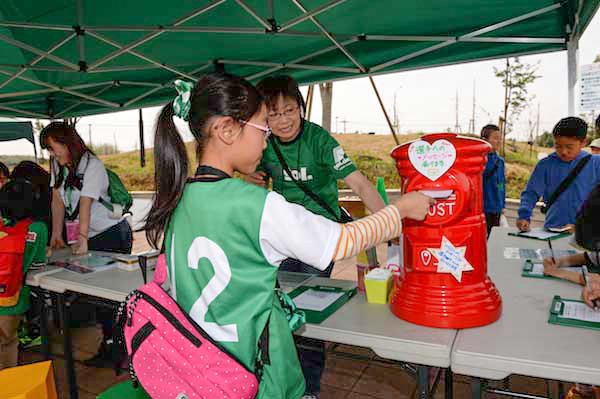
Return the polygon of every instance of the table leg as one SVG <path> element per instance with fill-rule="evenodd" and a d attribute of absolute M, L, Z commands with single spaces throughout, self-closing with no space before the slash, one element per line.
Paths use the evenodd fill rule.
<path fill-rule="evenodd" d="M 41 345 L 42 353 L 44 360 L 50 360 L 49 338 L 48 315 L 48 308 L 46 302 L 48 295 L 44 290 L 38 290 L 40 319 L 40 327 Z"/>
<path fill-rule="evenodd" d="M 63 327 L 64 347 L 65 371 L 67 380 L 69 385 L 70 399 L 78 399 L 78 389 L 74 365 L 73 353 L 70 330 L 69 326 L 70 322 L 69 321 L 70 303 L 65 299 L 63 295 L 57 294 L 58 299 L 59 309 Z"/>
<path fill-rule="evenodd" d="M 417 365 L 417 391 L 418 389 L 417 398 L 420 399 L 429 399 L 429 367 L 427 366 Z"/>
<path fill-rule="evenodd" d="M 481 399 L 482 397 L 482 381 L 481 379 L 476 377 L 472 377 L 471 380 L 471 393 L 472 399 Z"/>
<path fill-rule="evenodd" d="M 445 399 L 453 399 L 453 374 L 449 366 L 445 371 Z"/>

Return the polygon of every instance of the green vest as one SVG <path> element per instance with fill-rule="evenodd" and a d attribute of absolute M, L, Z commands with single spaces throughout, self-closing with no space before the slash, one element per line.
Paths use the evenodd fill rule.
<path fill-rule="evenodd" d="M 279 148 L 294 178 L 300 181 L 334 210 L 339 218 L 337 179 L 343 179 L 357 169 L 338 142 L 323 128 L 306 120 L 302 131 L 293 141 L 284 143 L 276 139 Z M 263 157 L 259 168 L 271 176 L 273 183 L 273 190 L 284 196 L 287 201 L 299 204 L 312 212 L 334 220 L 333 216 L 305 193 L 287 176 L 270 142 L 263 153 Z"/>
<path fill-rule="evenodd" d="M 177 302 L 210 336 L 221 344 L 250 370 L 254 370 L 259 338 L 265 324 L 269 319 L 269 349 L 270 365 L 265 366 L 259 390 L 258 398 L 283 398 L 296 399 L 302 396 L 304 391 L 304 380 L 297 356 L 293 339 L 284 314 L 274 293 L 277 267 L 268 263 L 260 248 L 260 227 L 267 191 L 237 179 L 230 178 L 214 182 L 197 181 L 186 185 L 183 195 L 172 215 L 166 234 L 166 251 L 171 283 L 171 294 Z"/>

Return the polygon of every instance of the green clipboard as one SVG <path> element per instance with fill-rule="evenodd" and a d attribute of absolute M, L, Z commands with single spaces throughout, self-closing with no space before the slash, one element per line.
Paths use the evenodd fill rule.
<path fill-rule="evenodd" d="M 508 235 L 517 237 L 534 239 L 543 241 L 554 240 L 569 236 L 572 234 L 569 232 L 554 232 L 548 231 L 542 228 L 538 228 L 536 229 L 532 229 L 526 232 L 509 232 Z"/>
<path fill-rule="evenodd" d="M 542 274 L 535 273 L 533 270 L 534 268 L 534 264 L 538 264 L 542 262 L 533 262 L 532 260 L 528 259 L 524 262 L 524 264 L 522 270 L 521 276 L 526 277 L 534 278 L 547 279 L 558 279 L 557 277 L 546 275 L 542 273 Z"/>
<path fill-rule="evenodd" d="M 334 292 L 345 292 L 337 300 L 321 311 L 307 309 L 303 309 L 297 305 L 299 309 L 305 312 L 307 323 L 316 324 L 320 324 L 349 300 L 357 291 L 357 287 L 355 287 L 348 289 L 337 287 L 319 285 L 315 286 L 302 286 L 298 287 L 288 294 L 293 299 L 309 289 L 312 289 L 317 291 Z"/>
<path fill-rule="evenodd" d="M 563 314 L 564 306 L 564 301 L 573 302 L 583 303 L 583 301 L 577 300 L 567 299 L 563 300 L 560 296 L 556 295 L 553 299 L 549 312 L 549 317 L 548 322 L 552 324 L 583 328 L 591 329 L 596 330 L 600 330 L 600 322 L 587 321 L 560 317 L 559 316 Z"/>
<path fill-rule="evenodd" d="M 547 279 L 556 279 L 560 280 L 561 278 L 538 273 L 534 272 L 534 264 L 540 264 L 540 261 L 534 261 L 528 258 L 524 263 L 522 270 L 521 276 L 525 277 Z M 593 266 L 588 266 L 588 270 L 593 273 L 600 273 L 600 268 Z M 573 265 L 573 266 L 562 268 L 565 270 L 576 272 L 582 272 L 579 270 L 574 270 L 570 268 L 582 267 L 579 265 Z"/>

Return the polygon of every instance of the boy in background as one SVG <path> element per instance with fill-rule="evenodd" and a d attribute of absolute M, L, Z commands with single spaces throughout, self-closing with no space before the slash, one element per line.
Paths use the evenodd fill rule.
<path fill-rule="evenodd" d="M 587 143 L 587 125 L 582 119 L 575 117 L 568 117 L 560 120 L 553 129 L 553 133 L 555 144 L 555 152 L 538 162 L 529 180 L 525 190 L 521 194 L 521 199 L 518 214 L 517 226 L 520 231 L 528 231 L 530 227 L 530 218 L 534 207 L 539 198 L 543 197 L 546 204 L 544 228 L 560 228 L 575 224 L 576 214 L 582 203 L 600 180 L 600 157 L 592 156 L 583 150 Z M 567 187 L 564 182 L 569 177 L 573 177 L 571 182 Z M 572 173 L 575 168 L 580 169 L 576 176 Z M 563 190 L 558 190 L 562 182 Z"/>
<path fill-rule="evenodd" d="M 505 206 L 505 186 L 506 182 L 505 175 L 505 166 L 504 159 L 498 155 L 502 137 L 499 129 L 497 125 L 488 124 L 481 129 L 481 137 L 490 143 L 492 149 L 488 155 L 486 164 L 483 175 L 484 211 L 486 217 L 487 231 L 488 238 L 493 226 L 499 226 L 502 213 Z"/>
<path fill-rule="evenodd" d="M 40 194 L 29 180 L 23 179 L 15 179 L 7 182 L 0 190 L 0 257 L 7 252 L 12 256 L 12 244 L 11 235 L 25 241 L 22 259 L 17 257 L 21 264 L 13 265 L 8 262 L 0 265 L 3 271 L 9 270 L 13 273 L 21 266 L 23 273 L 22 286 L 17 294 L 0 302 L 0 370 L 6 368 L 17 366 L 18 348 L 18 338 L 17 331 L 24 314 L 29 309 L 29 288 L 25 283 L 25 274 L 32 265 L 44 264 L 46 260 L 46 247 L 48 239 L 48 231 L 44 222 L 33 219 L 34 209 L 39 206 Z M 8 256 L 2 258 L 14 260 L 16 258 Z M 18 235 L 22 232 L 22 236 Z M 7 282 L 3 279 L 3 283 Z"/>

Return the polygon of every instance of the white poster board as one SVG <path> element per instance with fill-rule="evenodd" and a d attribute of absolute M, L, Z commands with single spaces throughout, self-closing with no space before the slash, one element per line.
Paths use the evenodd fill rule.
<path fill-rule="evenodd" d="M 600 110 L 600 62 L 587 65 L 581 65 L 581 73 L 580 86 L 581 86 L 579 110 L 582 112 Z"/>

